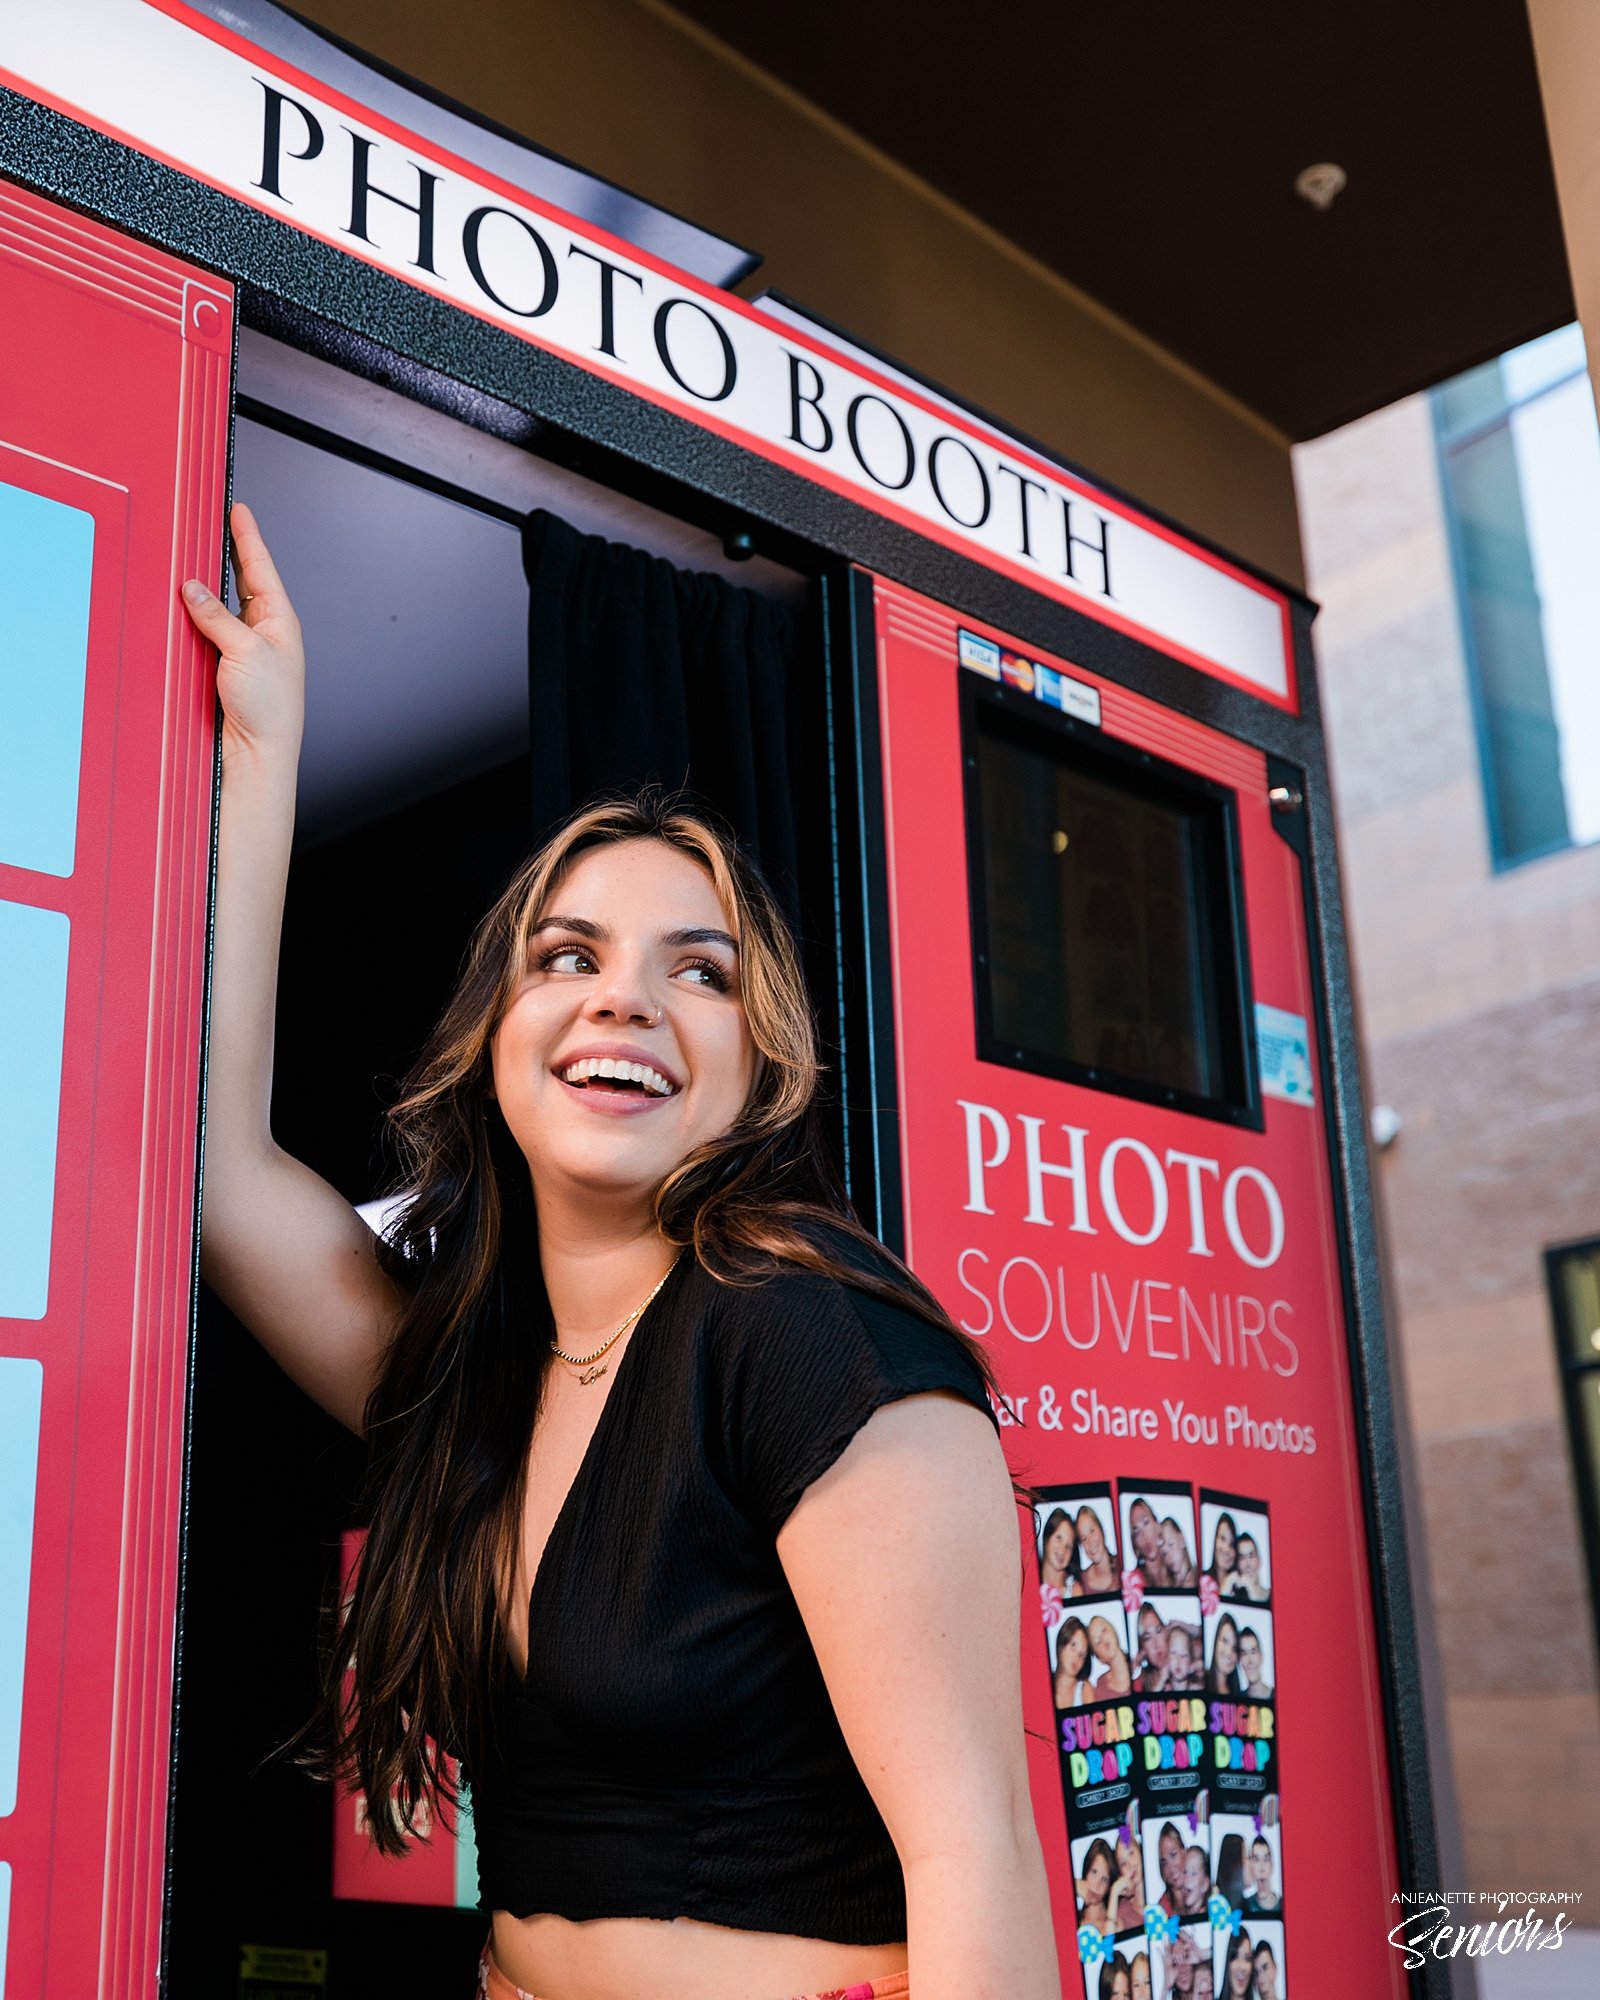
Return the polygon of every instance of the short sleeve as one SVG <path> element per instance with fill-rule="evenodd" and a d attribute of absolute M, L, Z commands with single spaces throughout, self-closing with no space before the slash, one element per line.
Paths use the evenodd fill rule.
<path fill-rule="evenodd" d="M 724 1443 L 741 1507 L 775 1536 L 808 1486 L 828 1469 L 877 1408 L 915 1394 L 943 1390 L 961 1396 L 994 1421 L 981 1370 L 956 1337 L 909 1310 L 865 1292 L 810 1272 L 787 1272 L 761 1285 L 725 1287 L 716 1312 L 722 1360 Z"/>

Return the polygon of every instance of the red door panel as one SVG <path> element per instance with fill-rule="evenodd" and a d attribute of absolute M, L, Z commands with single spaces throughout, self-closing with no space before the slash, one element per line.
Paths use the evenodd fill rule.
<path fill-rule="evenodd" d="M 3 1955 L 7 1998 L 148 1995 L 155 1991 L 164 1860 L 186 1357 L 189 1322 L 214 741 L 213 675 L 176 596 L 185 575 L 219 576 L 227 454 L 233 297 L 226 283 L 0 182 L 0 310 L 7 360 L 0 377 L 0 495 L 16 533 L 38 536 L 41 604 L 34 604 L 14 545 L 12 630 L 38 631 L 0 673 L 0 730 L 19 746 L 12 782 L 38 786 L 38 819 L 60 837 L 8 845 L 0 812 L 0 905 L 18 936 L 64 943 L 65 1005 L 51 1016 L 27 951 L 0 961 L 0 1005 L 33 1024 L 60 1083 L 40 1092 L 37 1069 L 10 1079 L 44 1187 L 11 1295 L 0 1291 L 0 1368 L 39 1388 L 31 1531 L 16 1550 L 25 1584 L 0 1607 L 0 1646 L 20 1658 L 20 1704 L 9 1721 L 0 1685 L 0 1774 L 14 1772 L 14 1805 L 0 1782 L 0 1867 L 10 1872 Z M 55 592 L 83 591 L 79 637 L 52 624 Z M 48 567 L 70 543 L 65 580 Z"/>

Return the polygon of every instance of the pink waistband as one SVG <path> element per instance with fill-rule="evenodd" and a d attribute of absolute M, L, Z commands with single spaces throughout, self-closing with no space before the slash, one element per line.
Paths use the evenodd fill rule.
<path fill-rule="evenodd" d="M 793 2000 L 909 2000 L 909 1973 L 902 1971 L 875 1979 L 804 1995 L 793 1996 Z M 514 1984 L 500 1969 L 486 1944 L 480 1961 L 478 1987 L 483 2000 L 538 2000 Z"/>

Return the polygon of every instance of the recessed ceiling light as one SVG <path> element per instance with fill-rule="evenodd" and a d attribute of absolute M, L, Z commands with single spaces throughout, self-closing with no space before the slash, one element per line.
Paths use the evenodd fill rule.
<path fill-rule="evenodd" d="M 1327 211 L 1347 184 L 1347 172 L 1337 163 L 1324 161 L 1307 166 L 1296 175 L 1293 185 L 1296 193 L 1319 211 Z"/>

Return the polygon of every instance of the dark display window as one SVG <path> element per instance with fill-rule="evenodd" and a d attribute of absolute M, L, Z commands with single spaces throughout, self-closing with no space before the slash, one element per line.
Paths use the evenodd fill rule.
<path fill-rule="evenodd" d="M 1591 1597 L 1600 1637 L 1600 1240 L 1592 1239 L 1545 1252 L 1545 1259 L 1579 1504 L 1590 1571 Z"/>
<path fill-rule="evenodd" d="M 999 688 L 963 675 L 963 723 L 979 1057 L 1240 1123 L 1259 1122 L 1246 1026 L 1248 996 L 1233 797 L 1225 788 Z"/>

